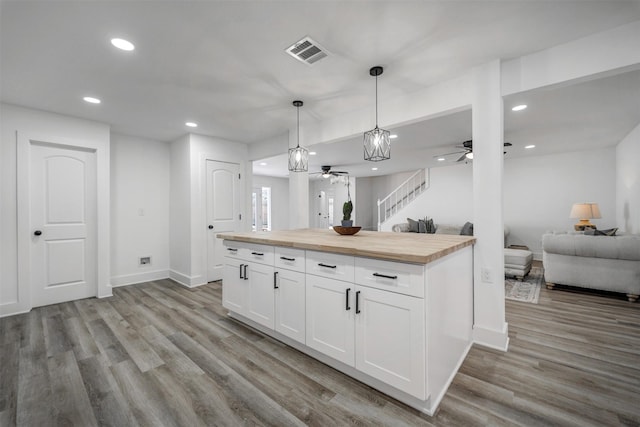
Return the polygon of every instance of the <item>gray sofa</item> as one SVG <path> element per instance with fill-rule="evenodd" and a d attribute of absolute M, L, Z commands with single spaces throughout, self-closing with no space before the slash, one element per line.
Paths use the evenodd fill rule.
<path fill-rule="evenodd" d="M 640 235 L 601 236 L 585 235 L 581 233 L 561 233 L 555 232 L 543 234 L 542 240 L 544 274 L 548 289 L 553 289 L 556 284 L 560 284 L 586 288 L 625 293 L 630 301 L 636 301 L 640 293 Z"/>

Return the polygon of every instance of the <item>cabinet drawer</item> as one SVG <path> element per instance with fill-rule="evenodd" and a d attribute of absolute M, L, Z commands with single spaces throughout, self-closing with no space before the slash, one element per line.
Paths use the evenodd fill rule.
<path fill-rule="evenodd" d="M 306 251 L 306 273 L 340 280 L 350 282 L 354 282 L 354 257 L 350 256 L 323 252 Z"/>
<path fill-rule="evenodd" d="M 224 244 L 225 246 L 225 256 L 239 259 L 247 261 L 251 261 L 262 264 L 273 265 L 274 261 L 274 247 L 269 245 L 255 244 L 250 243 L 225 240 Z"/>
<path fill-rule="evenodd" d="M 274 263 L 276 268 L 282 268 L 305 273 L 305 251 L 300 249 L 296 249 L 281 247 L 275 247 Z"/>
<path fill-rule="evenodd" d="M 416 297 L 424 298 L 424 290 L 425 286 L 424 273 L 424 265 L 404 263 L 365 258 L 355 257 L 355 282 L 360 285 L 366 286 Z"/>

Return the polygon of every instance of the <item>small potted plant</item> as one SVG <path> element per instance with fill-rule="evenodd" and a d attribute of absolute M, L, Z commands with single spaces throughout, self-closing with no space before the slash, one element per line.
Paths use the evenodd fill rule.
<path fill-rule="evenodd" d="M 351 219 L 351 215 L 353 210 L 353 206 L 350 195 L 349 182 L 348 180 L 347 183 L 348 199 L 343 205 L 343 218 L 341 224 L 344 227 L 353 227 L 353 222 Z"/>

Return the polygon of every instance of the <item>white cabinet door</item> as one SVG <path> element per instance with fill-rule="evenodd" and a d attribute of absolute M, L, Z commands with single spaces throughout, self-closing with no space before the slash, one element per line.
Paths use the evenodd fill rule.
<path fill-rule="evenodd" d="M 425 316 L 424 299 L 356 285 L 356 313 L 355 317 L 356 355 L 356 369 L 423 400 L 426 398 Z"/>
<path fill-rule="evenodd" d="M 301 343 L 305 343 L 305 273 L 281 269 L 276 270 L 275 295 L 275 330 L 280 333 Z"/>
<path fill-rule="evenodd" d="M 250 319 L 262 325 L 272 329 L 274 328 L 274 267 L 270 265 L 258 264 L 253 262 L 249 264 L 245 278 L 248 284 L 247 295 L 247 309 L 246 316 Z"/>
<path fill-rule="evenodd" d="M 355 331 L 353 299 L 355 285 L 350 283 L 312 275 L 306 275 L 306 345 L 348 365 L 354 366 Z"/>
<path fill-rule="evenodd" d="M 241 314 L 246 315 L 247 292 L 248 286 L 246 280 L 244 279 L 245 271 L 247 267 L 247 263 L 241 260 L 228 257 L 224 257 L 223 269 L 222 298 L 224 307 L 234 312 Z"/>

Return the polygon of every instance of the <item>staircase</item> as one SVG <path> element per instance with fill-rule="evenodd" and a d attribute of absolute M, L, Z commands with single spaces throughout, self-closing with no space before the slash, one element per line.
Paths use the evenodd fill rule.
<path fill-rule="evenodd" d="M 423 192 L 428 188 L 428 169 L 420 169 L 401 184 L 387 196 L 383 199 L 377 201 L 378 209 L 378 230 L 380 230 L 382 224 L 414 200 Z"/>

